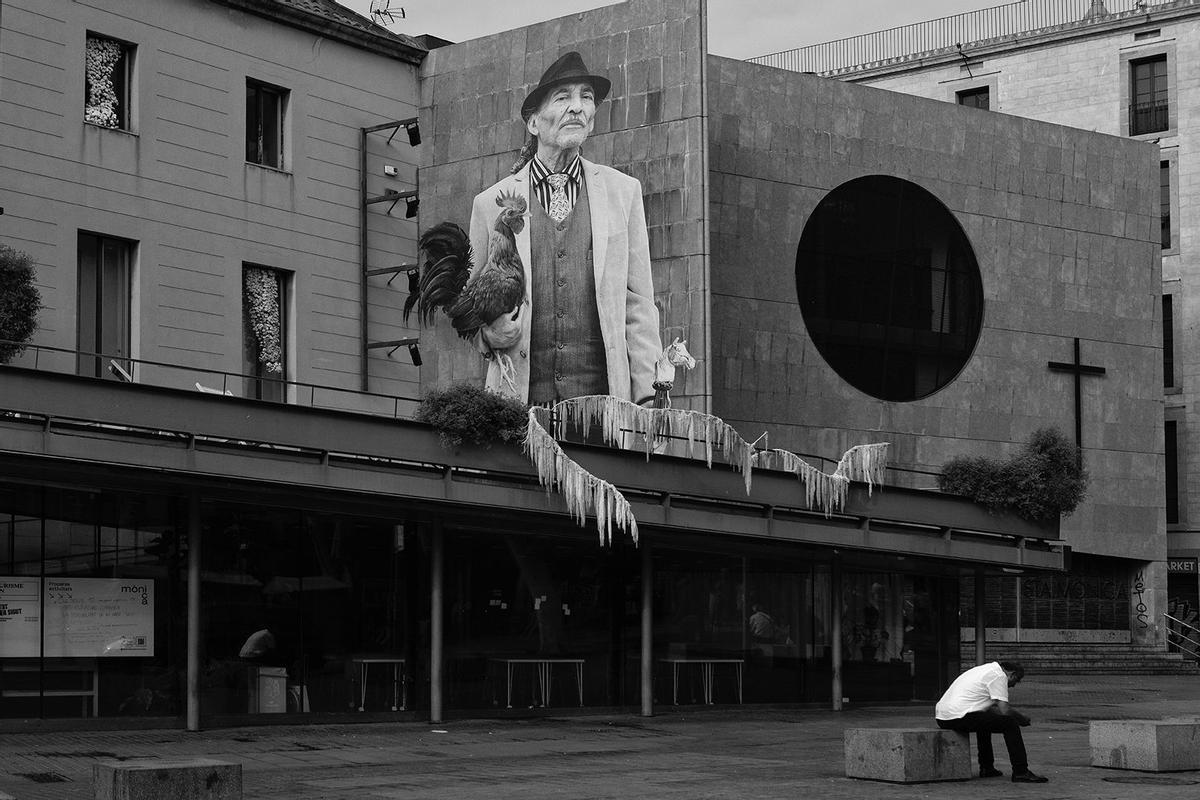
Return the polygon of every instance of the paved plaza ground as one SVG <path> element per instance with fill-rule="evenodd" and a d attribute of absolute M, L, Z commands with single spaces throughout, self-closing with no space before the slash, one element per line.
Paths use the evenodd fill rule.
<path fill-rule="evenodd" d="M 434 726 L 425 722 L 249 727 L 187 732 L 178 730 L 0 733 L 0 800 L 81 800 L 92 797 L 91 764 L 102 758 L 203 756 L 242 763 L 246 800 L 417 798 L 425 800 L 529 800 L 762 798 L 772 799 L 917 798 L 1156 800 L 1200 797 L 1200 772 L 1152 774 L 1089 767 L 1088 726 L 1089 720 L 1200 716 L 1200 678 L 1145 676 L 1030 676 L 1013 692 L 1013 703 L 1034 718 L 1025 735 L 1033 769 L 1051 778 L 1047 785 L 1011 784 L 1002 739 L 996 736 L 997 763 L 1006 777 L 960 783 L 901 785 L 845 779 L 841 739 L 845 727 L 931 726 L 932 708 L 924 705 L 853 708 L 842 711 L 772 707 L 665 707 L 653 718 L 611 713 L 518 719 L 453 721 Z M 26 776 L 53 773 L 67 780 L 43 783 Z"/>

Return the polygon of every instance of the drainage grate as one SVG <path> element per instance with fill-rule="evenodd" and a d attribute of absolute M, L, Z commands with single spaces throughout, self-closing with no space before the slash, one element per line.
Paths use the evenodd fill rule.
<path fill-rule="evenodd" d="M 70 779 L 60 774 L 52 772 L 44 772 L 40 773 L 14 773 L 22 777 L 24 777 L 32 781 L 39 783 L 70 782 Z"/>
<path fill-rule="evenodd" d="M 1144 775 L 1107 777 L 1102 779 L 1107 782 L 1123 784 L 1164 785 L 1164 786 L 1191 785 L 1200 783 L 1200 780 L 1184 778 Z"/>

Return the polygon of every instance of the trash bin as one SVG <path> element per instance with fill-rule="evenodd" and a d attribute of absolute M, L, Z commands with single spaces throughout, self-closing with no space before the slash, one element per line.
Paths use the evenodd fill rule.
<path fill-rule="evenodd" d="M 258 666 L 251 669 L 248 711 L 252 713 L 285 713 L 287 706 L 287 668 Z"/>

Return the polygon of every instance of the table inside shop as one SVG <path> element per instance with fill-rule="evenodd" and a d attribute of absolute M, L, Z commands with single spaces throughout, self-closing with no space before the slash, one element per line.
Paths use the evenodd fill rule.
<path fill-rule="evenodd" d="M 586 659 L 534 657 L 490 658 L 493 663 L 504 665 L 506 673 L 506 708 L 512 708 L 512 682 L 515 667 L 522 665 L 532 665 L 536 668 L 541 706 L 548 707 L 551 695 L 553 665 L 564 664 L 575 666 L 579 705 L 583 707 L 583 666 Z"/>
<path fill-rule="evenodd" d="M 672 690 L 673 704 L 678 705 L 678 695 L 679 669 L 681 665 L 696 665 L 700 671 L 703 698 L 706 705 L 713 705 L 715 667 L 719 664 L 732 664 L 735 668 L 738 692 L 738 704 L 743 702 L 743 673 L 744 659 L 736 658 L 722 658 L 693 656 L 691 657 L 672 657 L 660 658 L 659 662 L 670 664 L 672 668 Z"/>
<path fill-rule="evenodd" d="M 367 685 L 368 667 L 373 664 L 390 665 L 392 669 L 392 696 L 391 711 L 406 710 L 407 704 L 407 691 L 405 675 L 406 658 L 398 656 L 374 655 L 351 656 L 349 661 L 358 671 L 359 688 L 358 711 L 364 711 L 367 691 Z"/>

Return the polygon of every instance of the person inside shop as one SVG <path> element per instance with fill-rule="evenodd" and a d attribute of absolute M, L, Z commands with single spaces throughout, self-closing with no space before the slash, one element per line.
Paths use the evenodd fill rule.
<path fill-rule="evenodd" d="M 777 636 L 777 627 L 774 620 L 764 607 L 758 603 L 752 603 L 752 613 L 748 621 L 750 636 L 753 641 L 761 643 L 773 643 Z"/>
<path fill-rule="evenodd" d="M 1015 662 L 991 662 L 968 669 L 953 681 L 936 705 L 935 717 L 938 728 L 976 734 L 980 778 L 998 777 L 1004 774 L 995 767 L 991 733 L 1001 733 L 1004 737 L 1012 769 L 1012 783 L 1046 783 L 1048 779 L 1030 771 L 1021 728 L 1030 725 L 1030 718 L 1009 704 L 1009 690 L 1021 681 L 1025 673 L 1023 666 Z"/>

